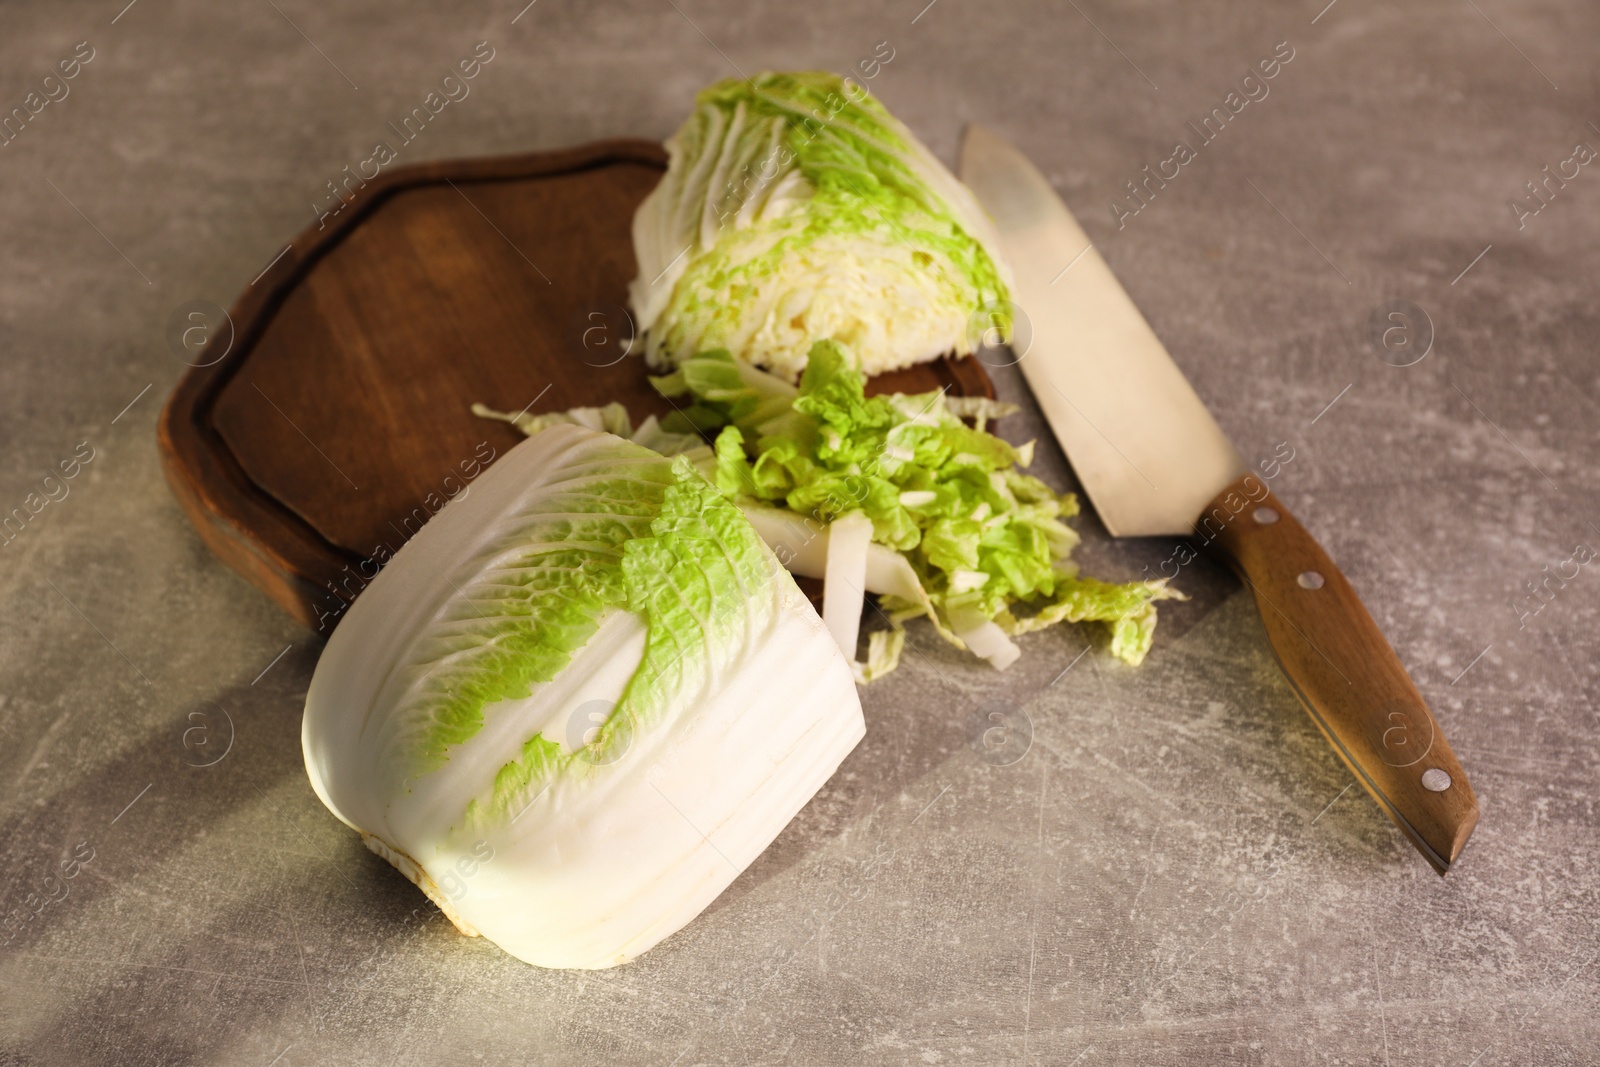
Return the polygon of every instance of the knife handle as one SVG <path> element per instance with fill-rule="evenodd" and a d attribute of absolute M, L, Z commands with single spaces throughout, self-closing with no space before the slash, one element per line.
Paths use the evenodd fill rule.
<path fill-rule="evenodd" d="M 1200 540 L 1216 551 L 1252 591 L 1275 655 L 1310 715 L 1356 777 L 1442 876 L 1457 859 L 1478 821 L 1478 805 L 1467 778 L 1425 701 L 1356 593 L 1323 548 L 1255 474 L 1247 474 L 1223 490 L 1206 509 L 1196 527 Z"/>

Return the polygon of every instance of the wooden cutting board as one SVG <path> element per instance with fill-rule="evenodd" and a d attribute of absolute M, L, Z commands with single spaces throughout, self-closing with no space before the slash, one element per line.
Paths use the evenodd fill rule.
<path fill-rule="evenodd" d="M 304 231 L 236 301 L 226 323 L 216 323 L 165 407 L 157 432 L 166 479 L 209 548 L 303 624 L 326 633 L 388 557 L 488 464 L 522 439 L 511 427 L 472 416 L 471 403 L 541 412 L 621 400 L 637 420 L 672 409 L 649 385 L 626 305 L 626 286 L 636 272 L 630 230 L 634 209 L 664 173 L 665 153 L 656 143 L 625 140 L 503 158 L 438 162 L 396 168 L 357 188 L 352 180 L 344 208 Z M 915 392 L 948 387 L 952 395 L 994 396 L 981 364 L 970 359 L 938 362 L 871 380 L 869 392 Z"/>

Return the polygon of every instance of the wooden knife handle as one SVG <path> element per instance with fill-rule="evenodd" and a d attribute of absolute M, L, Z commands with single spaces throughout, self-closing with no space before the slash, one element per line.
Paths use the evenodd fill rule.
<path fill-rule="evenodd" d="M 1273 650 L 1308 712 L 1352 772 L 1442 876 L 1456 860 L 1478 821 L 1477 801 L 1465 774 L 1422 696 L 1354 590 L 1325 551 L 1255 474 L 1247 474 L 1218 494 L 1196 525 L 1200 540 L 1219 553 L 1253 593 Z"/>

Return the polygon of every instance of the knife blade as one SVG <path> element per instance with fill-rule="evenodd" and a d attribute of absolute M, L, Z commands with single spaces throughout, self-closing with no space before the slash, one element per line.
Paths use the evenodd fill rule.
<path fill-rule="evenodd" d="M 1251 589 L 1274 653 L 1307 712 L 1359 782 L 1442 876 L 1459 857 L 1478 820 L 1478 806 L 1470 783 L 1422 696 L 1354 590 L 1322 547 L 1238 454 L 1161 342 L 1045 177 L 1007 141 L 980 126 L 968 125 L 962 147 L 959 174 L 995 223 L 1001 252 L 1014 272 L 1017 363 L 1101 520 L 1114 536 L 1176 535 L 1220 557 Z"/>

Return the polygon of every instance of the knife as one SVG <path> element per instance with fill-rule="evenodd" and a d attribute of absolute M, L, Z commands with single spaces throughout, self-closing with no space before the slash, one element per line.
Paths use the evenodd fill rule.
<path fill-rule="evenodd" d="M 1322 547 L 1240 457 L 1099 253 L 1043 175 L 1014 147 L 982 126 L 967 126 L 959 173 L 995 223 L 1001 250 L 1015 272 L 1014 301 L 1032 337 L 1013 339 L 1023 374 L 1103 523 L 1113 536 L 1170 536 L 1188 539 L 1219 556 L 1252 592 L 1275 655 L 1306 710 L 1356 778 L 1442 876 L 1458 858 L 1479 818 L 1475 794 L 1427 704 L 1352 587 Z"/>

